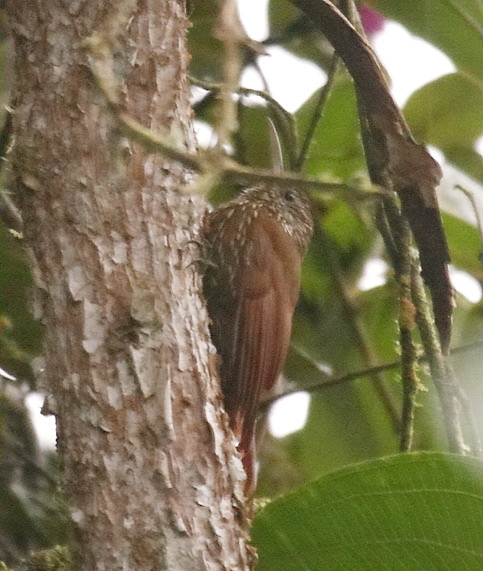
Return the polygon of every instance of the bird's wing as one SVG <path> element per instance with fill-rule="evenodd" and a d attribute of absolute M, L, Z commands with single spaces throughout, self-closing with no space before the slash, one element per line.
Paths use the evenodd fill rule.
<path fill-rule="evenodd" d="M 232 316 L 223 342 L 221 371 L 226 407 L 230 415 L 234 431 L 240 439 L 242 448 L 250 446 L 258 410 L 261 392 L 272 388 L 283 367 L 290 341 L 292 318 L 299 288 L 300 256 L 293 245 L 293 252 L 286 252 L 282 246 L 286 238 L 281 234 L 280 225 L 276 225 L 270 218 L 257 226 L 256 232 L 252 237 L 252 249 L 237 277 L 236 294 L 233 299 Z"/>

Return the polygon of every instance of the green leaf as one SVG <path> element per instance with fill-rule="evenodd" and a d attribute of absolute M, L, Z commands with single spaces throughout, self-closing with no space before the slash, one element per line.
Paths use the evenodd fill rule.
<path fill-rule="evenodd" d="M 479 233 L 477 228 L 449 214 L 444 213 L 443 218 L 445 230 L 448 240 L 452 262 L 460 269 L 464 270 L 473 275 L 476 279 L 483 280 L 483 269 L 479 255 L 481 246 Z"/>
<path fill-rule="evenodd" d="M 405 107 L 404 114 L 416 138 L 438 147 L 443 151 L 448 159 L 470 174 L 477 177 L 477 173 L 473 172 L 471 156 L 474 152 L 475 141 L 483 134 L 483 115 L 480 111 L 483 107 L 483 85 L 467 74 L 459 72 L 444 76 L 424 86 L 412 95 Z M 481 171 L 481 158 L 479 162 Z"/>
<path fill-rule="evenodd" d="M 235 158 L 241 163 L 255 167 L 270 169 L 282 159 L 283 167 L 290 170 L 293 166 L 297 152 L 297 146 L 296 135 L 291 115 L 278 106 L 268 103 L 261 105 L 252 102 L 248 99 L 242 98 L 238 106 L 238 119 L 239 127 L 234 137 L 236 148 Z M 275 144 L 273 131 L 275 131 L 277 140 L 280 148 Z M 279 149 L 282 153 L 282 157 L 278 156 Z"/>
<path fill-rule="evenodd" d="M 388 457 L 359 464 L 332 473 L 268 504 L 255 518 L 252 536 L 259 555 L 258 571 L 371 571 L 384 569 L 389 571 L 433 571 L 452 570 L 480 571 L 483 567 L 483 464 L 478 459 L 435 453 L 419 453 Z"/>
<path fill-rule="evenodd" d="M 332 176 L 336 179 L 346 180 L 366 170 L 363 151 L 359 133 L 359 123 L 355 96 L 353 84 L 347 74 L 339 76 L 333 87 L 323 111 L 323 115 L 317 126 L 314 138 L 310 147 L 309 155 L 305 167 L 305 172 L 313 176 L 328 175 Z M 300 141 L 302 141 L 312 119 L 319 96 L 317 91 L 296 113 Z"/>
<path fill-rule="evenodd" d="M 191 3 L 191 11 L 190 18 L 192 25 L 189 30 L 188 37 L 188 49 L 191 57 L 190 64 L 190 73 L 198 79 L 220 82 L 222 78 L 223 44 L 213 35 L 216 28 L 218 11 L 216 2 L 212 0 L 197 1 Z"/>
<path fill-rule="evenodd" d="M 247 106 L 239 105 L 239 113 L 238 115 L 239 127 L 235 135 L 236 149 L 236 158 L 238 162 L 249 165 L 253 167 L 259 167 L 268 169 L 272 168 L 272 162 L 268 113 L 266 107 L 256 106 Z"/>
<path fill-rule="evenodd" d="M 415 1 L 399 0 L 370 0 L 368 3 L 384 15 L 401 23 L 410 31 L 432 43 L 438 47 L 450 57 L 458 68 L 471 74 L 476 78 L 483 79 L 483 69 L 481 57 L 483 22 L 483 9 L 480 0 L 419 0 Z"/>
<path fill-rule="evenodd" d="M 32 278 L 28 267 L 23 243 L 14 237 L 4 225 L 0 225 L 0 365 L 12 374 L 19 378 L 30 379 L 32 375 L 28 364 L 31 357 L 40 351 L 40 325 L 34 319 L 27 305 L 29 290 L 32 286 Z"/>

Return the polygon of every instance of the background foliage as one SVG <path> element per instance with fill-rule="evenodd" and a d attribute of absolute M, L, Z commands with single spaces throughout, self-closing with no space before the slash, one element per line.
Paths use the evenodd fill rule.
<path fill-rule="evenodd" d="M 481 503 L 483 491 L 474 482 L 483 479 L 481 464 L 436 454 L 419 460 L 393 459 L 386 462 L 372 460 L 397 453 L 402 390 L 397 367 L 377 375 L 361 375 L 358 379 L 312 392 L 308 419 L 304 429 L 280 440 L 266 435 L 261 457 L 259 495 L 274 497 L 315 478 L 323 479 L 273 503 L 261 513 L 255 525 L 255 540 L 261 551 L 260 569 L 283 569 L 287 555 L 274 566 L 275 556 L 263 549 L 267 543 L 307 552 L 307 559 L 296 569 L 318 569 L 310 558 L 310 547 L 324 541 L 316 535 L 333 520 L 310 519 L 312 529 L 308 544 L 290 544 L 289 532 L 278 531 L 296 512 L 303 523 L 313 510 L 324 511 L 324 494 L 333 494 L 341 473 L 354 486 L 363 473 L 373 474 L 372 487 L 382 478 L 391 488 L 390 502 L 394 500 L 407 474 L 409 491 L 436 487 L 434 476 L 445 469 L 461 475 L 451 479 L 451 485 L 463 487 Z M 397 360 L 397 291 L 389 269 L 385 284 L 363 292 L 359 280 L 370 259 L 387 259 L 374 223 L 374 203 L 345 196 L 337 199 L 313 192 L 316 231 L 305 265 L 301 297 L 294 324 L 293 342 L 285 372 L 291 387 L 306 387 L 326 380 L 328 371 L 337 376 Z M 63 511 L 55 497 L 55 463 L 38 450 L 23 403 L 25 395 L 34 388 L 29 363 L 41 350 L 41 331 L 28 310 L 31 281 L 22 242 L 3 221 L 0 228 L 0 366 L 19 378 L 16 382 L 0 379 L 0 557 L 12 561 L 32 548 L 64 541 Z M 467 178 L 482 183 L 483 165 L 474 145 L 483 132 L 483 69 L 481 65 L 483 10 L 481 3 L 464 0 L 423 0 L 416 2 L 374 0 L 370 3 L 386 18 L 396 20 L 446 53 L 457 67 L 455 72 L 424 85 L 409 100 L 403 110 L 416 139 L 439 149 L 448 165 L 457 168 L 456 183 L 466 188 Z M 311 177 L 364 189 L 369 186 L 359 132 L 354 92 L 350 76 L 341 68 L 337 72 L 302 171 Z M 272 168 L 269 117 L 280 137 L 286 167 L 295 168 L 301 145 L 311 122 L 318 93 L 313 94 L 292 117 L 268 98 L 239 96 L 239 128 L 234 141 L 234 155 L 240 163 L 256 167 Z M 282 46 L 297 57 L 310 60 L 327 72 L 331 61 L 331 48 L 288 0 L 271 0 L 269 7 L 270 34 L 264 44 Z M 482 283 L 481 242 L 470 200 L 462 191 L 450 190 L 451 200 L 443 199 L 443 218 L 454 266 Z M 198 0 L 191 3 L 193 25 L 189 38 L 193 82 L 221 82 L 223 49 L 213 34 L 216 14 L 215 1 Z M 414 449 L 447 452 L 436 394 L 423 363 L 419 373 L 426 390 L 419 392 Z M 455 371 L 472 407 L 479 433 L 483 435 L 482 344 L 454 356 Z M 457 294 L 452 346 L 457 347 L 483 340 L 483 306 Z M 472 526 L 483 526 L 483 509 L 469 512 L 467 504 L 457 503 L 448 509 L 456 542 L 473 538 Z M 217 98 L 215 89 L 197 87 L 194 108 L 199 125 L 215 126 L 217 119 Z M 423 522 L 432 513 L 442 513 L 445 496 L 425 504 L 415 516 Z M 427 525 L 436 524 L 434 541 L 443 541 L 445 514 L 427 520 Z M 228 198 L 236 189 L 216 188 L 211 197 L 215 203 Z M 247 46 L 243 67 L 254 66 L 258 53 Z M 387 525 L 377 511 L 373 538 Z M 403 497 L 396 510 L 400 515 L 412 506 Z M 8 90 L 8 73 L 2 74 L 2 102 Z M 367 558 L 368 566 L 351 564 L 351 569 L 371 569 L 375 561 Z M 374 493 L 365 509 L 369 511 L 380 501 Z M 345 466 L 367 460 L 371 469 Z M 2 42 L 2 58 L 9 52 L 8 42 Z M 336 476 L 322 476 L 335 469 L 345 469 Z M 287 90 L 297 78 L 287 77 Z M 475 198 L 482 204 L 481 186 Z M 458 568 L 476 569 L 466 562 Z M 460 523 L 467 531 L 457 535 Z"/>

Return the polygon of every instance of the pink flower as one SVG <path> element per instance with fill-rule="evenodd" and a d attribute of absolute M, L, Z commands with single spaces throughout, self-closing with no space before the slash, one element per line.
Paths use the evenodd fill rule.
<path fill-rule="evenodd" d="M 384 27 L 385 20 L 383 16 L 373 9 L 366 4 L 362 2 L 359 6 L 359 11 L 364 29 L 368 36 L 370 36 L 379 31 Z"/>

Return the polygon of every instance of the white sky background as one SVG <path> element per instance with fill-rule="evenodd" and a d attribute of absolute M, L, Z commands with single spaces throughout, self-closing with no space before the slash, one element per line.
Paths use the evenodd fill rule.
<path fill-rule="evenodd" d="M 412 35 L 402 26 L 394 22 L 386 22 L 384 29 L 375 35 L 372 44 L 392 80 L 392 91 L 397 103 L 402 106 L 413 92 L 423 85 L 445 74 L 455 71 L 455 67 L 447 56 L 425 41 Z M 277 47 L 272 47 L 268 49 L 270 56 L 259 58 L 259 63 L 269 82 L 272 94 L 277 101 L 290 112 L 294 111 L 323 83 L 324 77 L 320 69 L 313 63 L 301 60 L 282 49 Z M 267 0 L 243 0 L 239 2 L 240 16 L 248 34 L 252 39 L 260 41 L 268 36 Z M 260 88 L 260 83 L 254 71 L 243 78 L 249 87 Z M 250 84 L 255 80 L 257 85 Z"/>
<path fill-rule="evenodd" d="M 455 71 L 454 65 L 447 56 L 423 40 L 412 35 L 399 24 L 392 22 L 386 22 L 384 29 L 373 38 L 373 47 L 392 80 L 392 92 L 397 103 L 402 106 L 413 92 L 426 83 L 448 73 Z M 299 59 L 279 47 L 268 48 L 269 56 L 259 58 L 259 65 L 269 83 L 271 94 L 287 111 L 293 112 L 305 102 L 311 94 L 323 84 L 324 76 L 320 69 L 310 62 Z M 280 437 L 300 429 L 304 426 L 309 406 L 309 395 L 304 392 L 279 400 L 272 409 L 270 419 L 270 429 L 273 435 Z M 267 0 L 241 0 L 239 4 L 241 17 L 248 34 L 252 39 L 260 41 L 268 36 Z M 27 406 L 31 412 L 35 428 L 39 436 L 41 446 L 53 448 L 55 444 L 55 422 L 53 416 L 46 417 L 39 414 L 44 398 L 39 394 L 35 393 L 27 397 Z M 383 277 L 380 268 L 368 265 L 366 274 L 363 278 L 365 290 L 379 284 Z M 258 89 L 262 88 L 259 76 L 255 71 L 248 70 L 243 77 L 244 86 Z M 473 282 L 471 278 L 467 286 L 474 303 L 481 295 L 481 287 Z M 468 280 L 466 273 L 461 279 Z"/>

